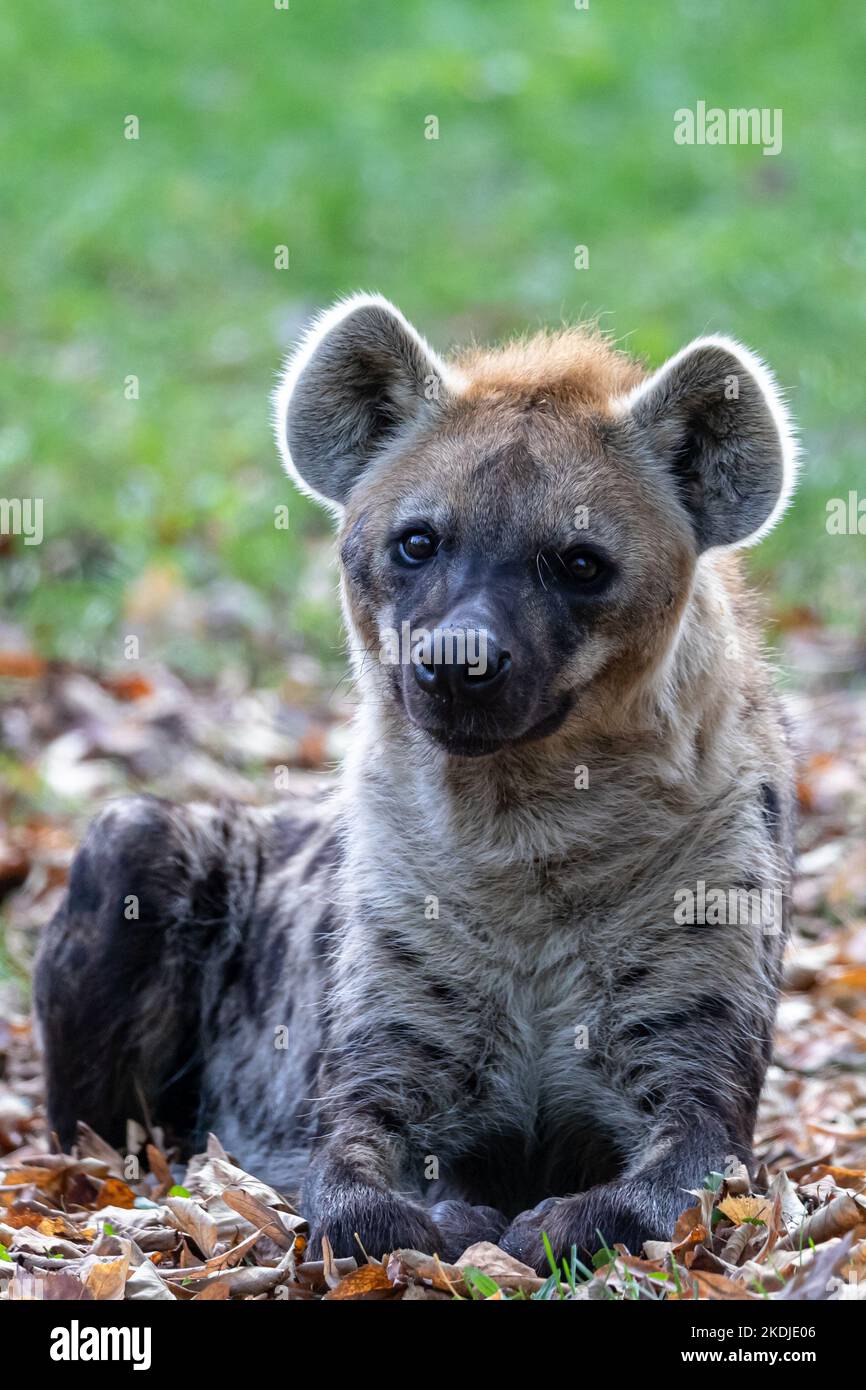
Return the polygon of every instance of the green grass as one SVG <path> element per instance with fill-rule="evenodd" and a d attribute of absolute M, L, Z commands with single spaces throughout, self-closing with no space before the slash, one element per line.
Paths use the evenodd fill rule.
<path fill-rule="evenodd" d="M 78 660 L 119 660 L 131 588 L 156 566 L 195 597 L 230 579 L 246 586 L 236 634 L 154 624 L 150 648 L 196 673 L 210 674 L 233 648 L 266 675 L 298 643 L 331 653 L 340 642 L 331 587 L 318 579 L 326 522 L 281 479 L 269 433 L 268 394 L 282 353 L 307 311 L 359 286 L 385 291 L 442 347 L 472 332 L 483 338 L 590 312 L 654 363 L 704 330 L 728 331 L 760 351 L 776 368 L 801 423 L 807 456 L 801 493 L 789 520 L 754 556 L 755 570 L 783 606 L 809 604 L 827 621 L 862 627 L 864 538 L 825 535 L 825 501 L 858 486 L 865 437 L 861 411 L 864 232 L 862 47 L 866 16 L 855 0 L 821 8 L 806 0 L 668 0 L 650 7 L 592 0 L 587 12 L 564 0 L 492 3 L 294 0 L 285 12 L 264 1 L 208 6 L 10 1 L 0 19 L 4 207 L 0 495 L 44 497 L 46 543 L 0 555 L 3 608 L 44 651 Z M 784 150 L 774 159 L 754 147 L 680 147 L 673 142 L 674 111 L 703 99 L 710 105 L 783 108 Z M 292 530 L 274 530 L 273 507 L 290 498 Z M 590 269 L 574 270 L 574 245 L 589 246 Z M 122 138 L 126 115 L 139 116 L 140 140 Z M 274 269 L 274 247 L 289 245 L 290 269 Z M 428 114 L 440 119 L 439 141 L 423 138 Z M 139 377 L 140 400 L 125 400 L 124 379 Z"/>

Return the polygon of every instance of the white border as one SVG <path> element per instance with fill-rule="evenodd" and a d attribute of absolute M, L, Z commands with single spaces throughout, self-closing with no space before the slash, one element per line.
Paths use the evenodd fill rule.
<path fill-rule="evenodd" d="M 730 354 L 755 381 L 763 396 L 779 438 L 782 454 L 783 476 L 779 496 L 770 514 L 759 528 L 741 540 L 712 549 L 732 549 L 751 546 L 759 541 L 775 526 L 789 505 L 795 489 L 801 460 L 801 451 L 796 434 L 796 427 L 790 415 L 784 396 L 767 364 L 756 354 L 734 339 L 723 335 L 712 335 L 695 339 L 680 350 L 644 381 L 614 403 L 617 412 L 625 414 L 631 411 L 639 400 L 653 391 L 663 379 L 691 354 L 706 348 L 719 348 Z"/>
<path fill-rule="evenodd" d="M 400 326 L 430 361 L 431 368 L 441 379 L 443 386 L 456 390 L 460 379 L 410 323 L 396 306 L 381 294 L 361 291 L 342 298 L 315 316 L 296 348 L 284 360 L 280 379 L 271 396 L 271 415 L 277 446 L 285 471 L 303 493 L 328 508 L 338 517 L 342 515 L 344 505 L 323 495 L 305 481 L 294 464 L 288 447 L 286 425 L 292 394 L 302 374 L 325 338 L 346 318 L 363 307 L 378 307 L 396 319 Z"/>

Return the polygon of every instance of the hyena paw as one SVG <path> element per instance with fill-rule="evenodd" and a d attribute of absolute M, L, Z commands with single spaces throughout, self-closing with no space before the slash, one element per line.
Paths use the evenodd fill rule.
<path fill-rule="evenodd" d="M 639 1255 L 645 1241 L 670 1239 L 671 1230 L 666 1230 L 651 1202 L 641 1203 L 640 1195 L 612 1185 L 597 1188 L 576 1196 L 562 1199 L 547 1199 L 537 1207 L 518 1216 L 505 1233 L 500 1244 L 510 1254 L 535 1268 L 542 1275 L 550 1273 L 550 1265 L 543 1238 L 546 1233 L 555 1259 L 570 1258 L 572 1247 L 576 1247 L 578 1259 L 589 1266 L 596 1251 L 622 1243 L 633 1255 Z"/>
<path fill-rule="evenodd" d="M 326 1236 L 336 1257 L 354 1256 L 360 1260 L 364 1253 L 377 1260 L 397 1249 L 412 1249 L 431 1254 L 437 1252 L 441 1241 L 436 1225 L 425 1211 L 401 1196 L 373 1187 L 357 1187 L 331 1196 L 324 1210 L 314 1222 L 310 1243 L 310 1258 L 321 1258 L 322 1237 Z"/>
<path fill-rule="evenodd" d="M 440 1237 L 440 1241 L 437 1252 L 445 1263 L 453 1263 L 471 1246 L 480 1242 L 498 1243 L 508 1223 L 507 1218 L 497 1209 L 486 1206 L 474 1206 L 462 1200 L 448 1199 L 439 1202 L 430 1209 L 430 1215 L 437 1227 Z"/>

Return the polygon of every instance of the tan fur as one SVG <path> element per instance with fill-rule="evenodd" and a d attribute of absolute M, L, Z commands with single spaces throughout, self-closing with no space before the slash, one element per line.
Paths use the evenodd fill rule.
<path fill-rule="evenodd" d="M 611 399 L 634 388 L 645 375 L 636 362 L 615 348 L 608 338 L 591 325 L 539 333 L 512 341 L 498 349 L 474 348 L 457 354 L 453 362 L 463 380 L 461 394 L 466 400 L 501 399 L 513 404 L 545 399 L 576 407 L 583 405 L 604 408 Z"/>

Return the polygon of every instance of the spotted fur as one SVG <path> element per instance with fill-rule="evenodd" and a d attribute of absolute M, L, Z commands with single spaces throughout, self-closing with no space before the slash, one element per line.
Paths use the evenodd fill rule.
<path fill-rule="evenodd" d="M 346 765 L 328 797 L 275 809 L 176 807 L 147 797 L 108 805 L 92 827 L 73 868 L 68 898 L 48 931 L 35 977 L 53 1124 L 68 1145 L 80 1119 L 120 1142 L 128 1115 L 168 1120 L 187 1144 L 212 1128 L 245 1166 L 300 1194 L 318 1239 L 326 1231 L 338 1255 L 410 1245 L 451 1255 L 485 1234 L 542 1267 L 541 1229 L 558 1249 L 668 1237 L 691 1188 L 734 1156 L 748 1162 L 757 1102 L 770 1051 L 790 882 L 793 802 L 790 749 L 735 549 L 775 521 L 790 490 L 795 454 L 783 403 L 765 367 L 729 339 L 700 340 L 650 377 L 596 334 L 574 329 L 443 362 L 385 300 L 361 296 L 329 311 L 290 363 L 276 401 L 278 437 L 288 468 L 338 516 L 345 614 L 361 697 Z M 467 712 L 458 731 L 411 678 L 376 659 L 383 632 L 405 621 L 439 626 L 468 614 L 514 654 L 514 672 L 494 711 Z M 782 917 L 771 924 L 678 923 L 674 895 L 699 884 L 778 893 Z M 608 589 L 587 599 L 565 587 L 555 558 L 586 534 L 611 563 Z M 435 562 L 417 575 L 394 564 L 394 532 L 421 517 L 443 540 Z M 129 893 L 142 902 L 137 922 L 122 914 Z"/>

